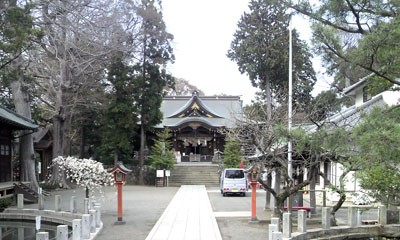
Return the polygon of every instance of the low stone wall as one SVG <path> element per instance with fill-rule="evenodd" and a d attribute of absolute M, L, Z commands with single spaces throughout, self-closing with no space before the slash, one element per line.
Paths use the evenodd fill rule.
<path fill-rule="evenodd" d="M 77 213 L 76 208 L 76 199 L 73 195 L 70 200 L 70 212 L 60 211 L 61 199 L 60 195 L 55 195 L 55 210 L 44 210 L 44 199 L 43 195 L 39 195 L 38 209 L 24 209 L 24 201 L 23 194 L 18 194 L 17 199 L 17 208 L 9 208 L 0 214 L 0 220 L 4 221 L 9 220 L 15 221 L 15 220 L 23 222 L 24 221 L 35 222 L 37 216 L 41 216 L 41 223 L 58 225 L 57 228 L 56 240 L 68 240 L 69 233 L 68 228 L 72 229 L 72 240 L 89 240 L 94 239 L 103 228 L 103 224 L 101 220 L 101 206 L 94 200 L 86 198 L 83 200 L 84 208 L 83 213 Z M 36 236 L 36 240 L 48 240 L 50 235 L 46 232 L 39 232 Z"/>
<path fill-rule="evenodd" d="M 292 233 L 292 213 L 284 213 L 283 216 L 282 226 L 281 226 L 278 218 L 272 218 L 269 227 L 269 240 L 291 239 L 295 240 L 318 239 L 333 239 L 337 240 L 344 239 L 367 239 L 373 237 L 391 237 L 400 238 L 400 224 L 391 224 L 387 224 L 389 219 L 388 212 L 385 206 L 379 206 L 378 210 L 379 214 L 377 221 L 376 219 L 377 225 L 361 225 L 360 214 L 357 206 L 349 207 L 348 208 L 347 226 L 339 226 L 331 227 L 330 222 L 331 224 L 331 207 L 322 207 L 322 220 L 321 218 L 322 228 L 314 229 L 307 229 L 307 225 L 306 210 L 299 210 L 297 220 L 297 232 Z M 398 223 L 400 219 L 396 219 Z"/>
<path fill-rule="evenodd" d="M 322 240 L 327 239 L 333 239 L 337 240 L 342 239 L 369 239 L 375 237 L 400 237 L 400 224 L 395 225 L 384 225 L 386 226 L 378 225 L 368 225 L 352 228 L 348 226 L 343 226 L 333 227 L 330 229 L 324 229 L 320 228 L 316 229 L 311 229 L 304 233 L 293 233 L 290 239 L 297 240 L 318 239 Z"/>

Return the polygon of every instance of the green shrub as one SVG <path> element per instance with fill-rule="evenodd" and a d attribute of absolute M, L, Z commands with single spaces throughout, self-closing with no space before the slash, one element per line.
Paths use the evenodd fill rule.
<path fill-rule="evenodd" d="M 12 204 L 12 200 L 9 198 L 0 198 L 0 212 L 2 212 Z"/>

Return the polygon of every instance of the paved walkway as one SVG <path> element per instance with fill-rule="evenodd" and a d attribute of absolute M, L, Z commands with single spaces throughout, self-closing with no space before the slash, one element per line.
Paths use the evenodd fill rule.
<path fill-rule="evenodd" d="M 222 240 L 221 234 L 220 232 L 204 185 L 182 185 L 168 206 L 147 237 L 146 240 L 179 240 L 183 239 L 188 240 Z"/>

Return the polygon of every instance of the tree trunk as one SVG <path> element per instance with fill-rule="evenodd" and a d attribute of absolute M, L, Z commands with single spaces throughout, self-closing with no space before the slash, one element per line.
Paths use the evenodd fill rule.
<path fill-rule="evenodd" d="M 272 101 L 271 92 L 270 81 L 268 77 L 266 77 L 266 89 L 267 105 L 267 122 L 270 123 L 272 116 Z"/>
<path fill-rule="evenodd" d="M 144 162 L 144 154 L 145 140 L 145 136 L 144 121 L 143 123 L 144 118 L 142 118 L 141 127 L 140 144 L 139 162 L 139 176 L 138 181 L 139 179 L 139 184 L 142 185 L 144 184 L 143 170 Z"/>
<path fill-rule="evenodd" d="M 82 159 L 85 157 L 85 143 L 86 145 L 85 140 L 85 127 L 83 124 L 81 127 L 81 134 L 80 149 L 79 157 Z"/>
<path fill-rule="evenodd" d="M 21 181 L 29 181 L 32 183 L 32 187 L 37 190 L 39 186 L 37 181 L 35 167 L 34 153 L 32 132 L 29 130 L 21 131 L 21 136 L 19 144 L 20 160 L 21 164 L 20 171 Z M 19 71 L 18 76 L 19 79 L 11 83 L 11 87 L 13 98 L 14 103 L 17 113 L 31 120 L 31 115 L 29 95 L 25 90 L 23 86 L 24 77 L 22 71 Z"/>
<path fill-rule="evenodd" d="M 64 156 L 65 147 L 65 143 L 64 142 L 65 138 L 64 136 L 66 131 L 63 116 L 63 114 L 60 114 L 53 117 L 53 159 L 59 156 Z M 52 167 L 52 174 L 49 181 L 49 184 L 55 186 L 68 189 L 70 188 L 66 180 L 65 172 L 59 169 L 59 168 L 57 164 L 53 164 Z"/>
<path fill-rule="evenodd" d="M 271 193 L 267 190 L 266 191 L 266 198 L 265 209 L 270 208 Z M 272 179 L 271 174 L 268 174 L 267 180 L 266 184 L 269 186 L 271 186 L 271 183 Z"/>
<path fill-rule="evenodd" d="M 310 197 L 310 202 L 311 214 L 316 214 L 316 195 L 315 191 L 316 183 L 316 176 L 315 176 L 311 178 L 310 185 L 310 193 L 309 191 Z M 313 174 L 313 172 L 309 173 L 312 174 Z M 311 169 L 310 171 L 312 171 Z"/>

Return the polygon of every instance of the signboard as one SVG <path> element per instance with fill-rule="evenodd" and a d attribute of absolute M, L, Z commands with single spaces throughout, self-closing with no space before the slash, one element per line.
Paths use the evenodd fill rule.
<path fill-rule="evenodd" d="M 156 172 L 156 176 L 159 177 L 164 177 L 164 170 L 157 170 Z"/>
<path fill-rule="evenodd" d="M 39 231 L 40 230 L 41 222 L 41 216 L 36 216 L 35 220 L 36 218 L 36 230 Z"/>
<path fill-rule="evenodd" d="M 169 177 L 170 177 L 170 170 L 166 170 L 166 176 Z"/>

